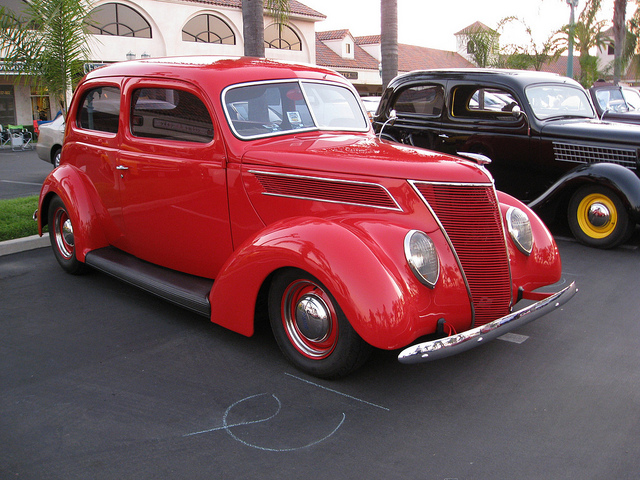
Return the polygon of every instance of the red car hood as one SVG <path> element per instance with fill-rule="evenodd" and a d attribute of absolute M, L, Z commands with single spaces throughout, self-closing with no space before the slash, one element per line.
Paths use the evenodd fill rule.
<path fill-rule="evenodd" d="M 361 174 L 374 176 L 429 181 L 467 183 L 485 183 L 493 181 L 488 172 L 469 161 L 440 153 L 379 140 L 373 136 L 364 137 L 346 134 L 320 134 L 310 133 L 284 137 L 280 140 L 269 139 L 255 142 L 244 152 L 243 165 L 268 166 L 344 174 Z"/>

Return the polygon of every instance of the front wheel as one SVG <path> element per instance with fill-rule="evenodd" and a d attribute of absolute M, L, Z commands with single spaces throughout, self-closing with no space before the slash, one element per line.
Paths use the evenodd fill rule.
<path fill-rule="evenodd" d="M 285 357 L 299 369 L 317 377 L 326 378 L 335 378 L 347 375 L 363 364 L 369 356 L 371 349 L 351 326 L 334 298 L 318 280 L 300 269 L 288 269 L 277 274 L 272 283 L 269 293 L 269 317 L 274 336 Z"/>
<path fill-rule="evenodd" d="M 570 229 L 577 240 L 586 245 L 598 248 L 612 248 L 626 241 L 631 236 L 636 224 L 631 220 L 620 199 L 611 189 L 598 185 L 589 185 L 576 191 L 569 202 L 568 215 L 568 221 Z"/>
<path fill-rule="evenodd" d="M 75 241 L 73 226 L 68 210 L 61 198 L 56 196 L 50 203 L 48 211 L 48 220 L 50 241 L 57 261 L 66 272 L 73 274 L 79 274 L 83 273 L 87 270 L 87 266 L 76 258 Z"/>

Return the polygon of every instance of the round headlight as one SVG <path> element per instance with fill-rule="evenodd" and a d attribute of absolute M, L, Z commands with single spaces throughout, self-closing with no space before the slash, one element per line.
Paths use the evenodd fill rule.
<path fill-rule="evenodd" d="M 533 243 L 533 236 L 530 221 L 525 212 L 515 207 L 510 207 L 506 216 L 509 233 L 514 242 L 519 250 L 526 255 L 531 254 Z"/>
<path fill-rule="evenodd" d="M 425 233 L 415 230 L 410 230 L 405 237 L 404 244 L 405 255 L 409 266 L 420 282 L 433 289 L 438 279 L 440 266 L 437 252 L 434 243 Z"/>

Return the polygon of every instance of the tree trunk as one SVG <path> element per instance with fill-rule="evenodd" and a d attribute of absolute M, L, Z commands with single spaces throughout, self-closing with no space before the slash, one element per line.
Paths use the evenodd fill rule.
<path fill-rule="evenodd" d="M 381 48 L 382 88 L 385 89 L 388 84 L 398 73 L 398 27 L 397 0 L 381 0 Z"/>
<path fill-rule="evenodd" d="M 622 74 L 622 58 L 624 50 L 624 42 L 626 35 L 625 21 L 626 13 L 626 6 L 627 0 L 614 0 L 614 7 L 613 26 L 614 42 L 614 84 L 617 85 L 620 81 Z"/>
<path fill-rule="evenodd" d="M 243 29 L 244 43 L 244 55 L 252 57 L 265 57 L 264 36 L 264 4 L 263 0 L 242 0 Z"/>

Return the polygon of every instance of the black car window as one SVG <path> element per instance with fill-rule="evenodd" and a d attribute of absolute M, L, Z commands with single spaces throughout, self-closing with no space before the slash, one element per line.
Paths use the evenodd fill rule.
<path fill-rule="evenodd" d="M 586 93 L 582 88 L 562 83 L 552 84 L 530 85 L 524 90 L 536 118 L 543 120 L 549 118 L 561 118 L 565 117 L 576 118 L 594 118 L 595 114 Z"/>
<path fill-rule="evenodd" d="M 442 112 L 444 104 L 444 88 L 440 85 L 420 85 L 404 89 L 397 97 L 394 108 L 398 114 L 419 114 L 429 116 L 439 116 Z"/>
<path fill-rule="evenodd" d="M 454 117 L 481 119 L 486 118 L 501 120 L 516 120 L 516 117 L 511 113 L 514 107 L 519 105 L 517 101 L 512 94 L 505 90 L 500 89 L 475 86 L 459 86 L 454 89 L 452 97 L 452 113 Z"/>
<path fill-rule="evenodd" d="M 84 96 L 82 101 L 77 119 L 77 123 L 80 128 L 111 133 L 117 133 L 118 129 L 120 109 L 120 89 L 116 87 L 106 86 L 90 89 Z"/>
<path fill-rule="evenodd" d="M 207 143 L 213 139 L 213 126 L 211 117 L 204 103 L 196 95 L 183 90 L 160 88 L 142 88 L 134 91 L 131 104 L 131 131 L 134 136 L 140 137 L 164 139 L 168 140 Z"/>

